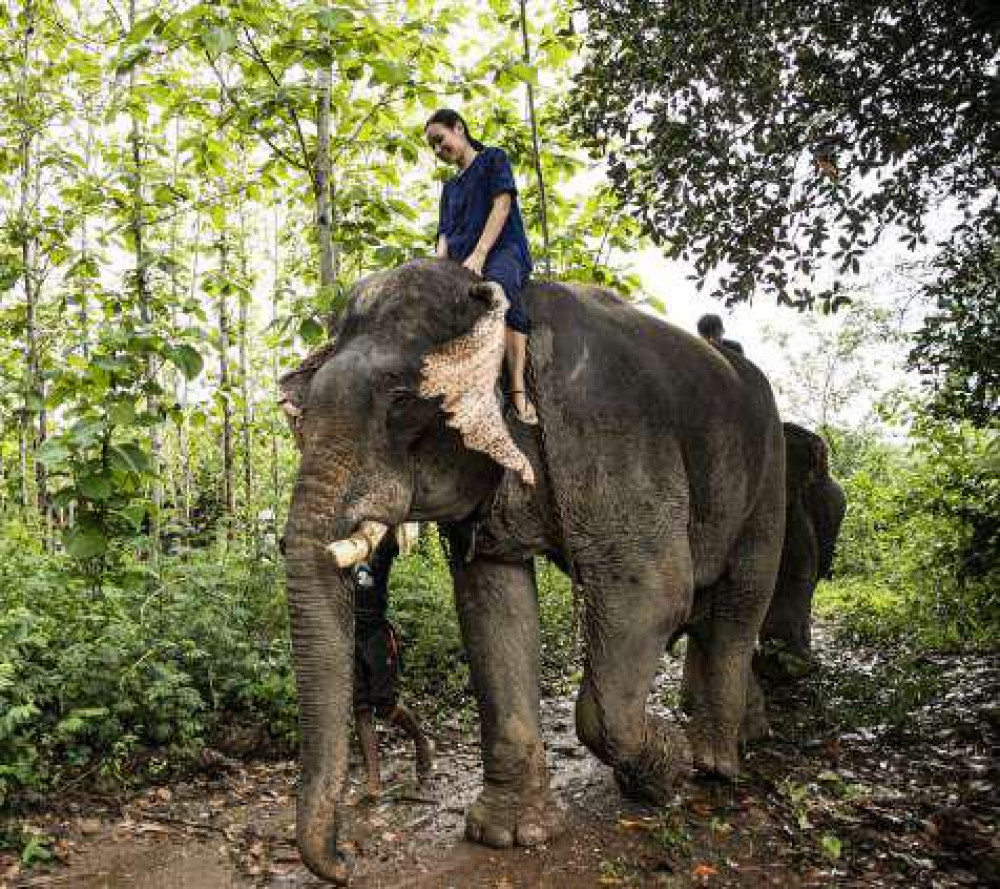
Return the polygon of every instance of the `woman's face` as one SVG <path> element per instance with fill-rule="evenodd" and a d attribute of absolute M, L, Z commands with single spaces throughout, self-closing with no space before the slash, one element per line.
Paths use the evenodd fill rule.
<path fill-rule="evenodd" d="M 442 123 L 433 123 L 427 126 L 425 133 L 428 143 L 439 160 L 450 164 L 459 165 L 470 144 L 460 123 L 453 129 Z"/>

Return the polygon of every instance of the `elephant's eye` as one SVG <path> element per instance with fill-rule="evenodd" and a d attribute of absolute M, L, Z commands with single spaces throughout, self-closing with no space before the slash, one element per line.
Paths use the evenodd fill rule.
<path fill-rule="evenodd" d="M 414 390 L 404 387 L 395 387 L 390 390 L 390 403 L 392 408 L 403 407 L 411 403 L 419 397 Z"/>
<path fill-rule="evenodd" d="M 386 419 L 389 434 L 396 444 L 408 447 L 435 416 L 437 409 L 434 403 L 422 398 L 412 389 L 404 387 L 394 387 L 389 390 L 388 406 Z"/>

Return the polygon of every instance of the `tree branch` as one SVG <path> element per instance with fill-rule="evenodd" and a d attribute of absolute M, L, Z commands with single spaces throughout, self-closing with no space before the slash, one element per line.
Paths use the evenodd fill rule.
<path fill-rule="evenodd" d="M 305 168 L 312 174 L 313 168 L 299 117 L 294 107 L 287 99 L 283 97 L 282 102 L 290 114 L 298 136 L 300 147 L 302 151 Z M 251 33 L 248 28 L 244 27 L 244 34 L 252 50 L 254 56 L 263 68 L 276 87 L 279 95 L 282 91 L 282 85 L 254 41 Z"/>
<path fill-rule="evenodd" d="M 284 160 L 293 167 L 310 173 L 312 168 L 308 164 L 308 155 L 306 159 L 306 165 L 304 165 L 274 143 L 268 135 L 258 128 L 255 124 L 251 123 L 254 131 L 271 149 L 276 155 Z M 234 106 L 244 112 L 245 108 L 240 102 L 237 96 L 226 83 L 222 74 L 211 55 L 206 50 L 205 55 L 221 86 L 226 96 Z"/>

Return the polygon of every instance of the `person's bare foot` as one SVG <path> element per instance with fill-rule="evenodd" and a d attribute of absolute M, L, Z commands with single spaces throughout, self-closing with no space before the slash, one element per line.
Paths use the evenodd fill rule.
<path fill-rule="evenodd" d="M 526 425 L 537 425 L 539 421 L 536 409 L 532 403 L 527 398 L 524 390 L 512 390 L 511 397 L 514 408 L 519 420 Z"/>

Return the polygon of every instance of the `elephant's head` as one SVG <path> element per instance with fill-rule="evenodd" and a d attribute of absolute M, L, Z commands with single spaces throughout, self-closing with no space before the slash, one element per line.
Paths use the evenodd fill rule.
<path fill-rule="evenodd" d="M 829 473 L 828 447 L 822 437 L 798 425 L 787 422 L 783 424 L 786 452 L 786 484 L 789 492 L 803 490 L 816 481 L 827 477 Z"/>
<path fill-rule="evenodd" d="M 298 808 L 298 841 L 304 861 L 318 875 L 341 882 L 347 875 L 336 849 L 337 806 L 347 769 L 352 686 L 354 616 L 352 591 L 344 568 L 368 556 L 387 527 L 409 520 L 458 520 L 467 517 L 497 485 L 505 466 L 532 482 L 532 468 L 508 435 L 495 390 L 503 357 L 503 296 L 496 286 L 478 283 L 472 274 L 448 261 L 419 261 L 359 282 L 329 346 L 282 382 L 282 393 L 295 417 L 301 460 L 286 531 L 287 580 L 300 715 L 302 772 Z"/>
<path fill-rule="evenodd" d="M 847 507 L 843 490 L 830 473 L 828 444 L 821 436 L 792 423 L 784 423 L 786 450 L 786 501 L 788 505 L 788 526 L 805 521 L 810 522 L 816 543 L 818 577 L 831 577 L 837 537 Z"/>

